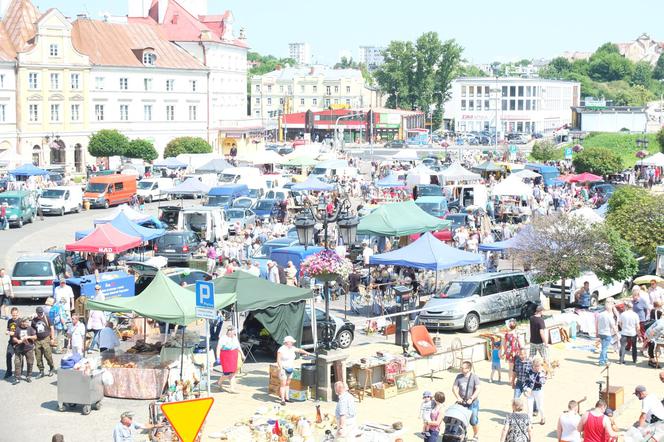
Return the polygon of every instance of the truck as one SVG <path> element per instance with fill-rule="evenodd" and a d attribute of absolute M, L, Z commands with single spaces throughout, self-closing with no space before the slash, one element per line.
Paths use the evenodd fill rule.
<path fill-rule="evenodd" d="M 465 184 L 467 185 L 451 186 L 444 186 L 444 195 L 449 196 L 448 201 L 448 210 L 452 213 L 457 213 L 470 206 L 477 206 L 484 209 L 486 206 L 488 199 L 488 192 L 486 186 L 482 184 Z"/>
<path fill-rule="evenodd" d="M 177 226 L 179 230 L 187 230 L 195 232 L 202 240 L 213 242 L 224 240 L 228 238 L 229 234 L 229 227 L 225 217 L 224 210 L 220 207 L 210 207 L 205 206 L 183 209 L 179 214 Z"/>
<path fill-rule="evenodd" d="M 137 195 L 142 198 L 147 202 L 162 200 L 170 200 L 170 195 L 165 190 L 175 187 L 174 179 L 170 178 L 151 178 L 147 179 L 144 179 L 138 182 L 137 187 Z"/>

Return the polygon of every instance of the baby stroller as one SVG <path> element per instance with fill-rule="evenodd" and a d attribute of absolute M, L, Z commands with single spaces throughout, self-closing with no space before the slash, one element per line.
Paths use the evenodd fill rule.
<path fill-rule="evenodd" d="M 457 403 L 448 408 L 446 411 L 443 419 L 444 427 L 442 434 L 441 442 L 467 442 L 467 431 L 470 423 L 471 411 L 462 405 Z"/>

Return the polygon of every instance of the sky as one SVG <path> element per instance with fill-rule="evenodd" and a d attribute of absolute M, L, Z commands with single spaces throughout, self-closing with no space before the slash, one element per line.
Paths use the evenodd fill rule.
<path fill-rule="evenodd" d="M 288 42 L 309 42 L 314 61 L 325 64 L 335 63 L 342 51 L 350 51 L 356 58 L 359 45 L 386 46 L 391 40 L 414 40 L 424 32 L 436 31 L 442 39 L 456 39 L 464 49 L 464 58 L 473 64 L 536 58 L 552 58 L 566 51 L 593 51 L 606 41 L 619 42 L 632 41 L 645 32 L 658 41 L 664 41 L 664 30 L 661 25 L 661 18 L 664 14 L 664 3 L 660 0 L 559 0 L 552 2 L 525 0 L 421 0 L 413 4 L 402 0 L 337 0 L 333 2 L 312 0 L 208 0 L 209 13 L 218 13 L 229 8 L 235 16 L 235 33 L 243 26 L 252 50 L 277 56 L 288 56 Z M 69 17 L 85 11 L 92 18 L 100 18 L 105 11 L 114 15 L 126 15 L 128 0 L 33 0 L 40 10 L 56 7 Z"/>

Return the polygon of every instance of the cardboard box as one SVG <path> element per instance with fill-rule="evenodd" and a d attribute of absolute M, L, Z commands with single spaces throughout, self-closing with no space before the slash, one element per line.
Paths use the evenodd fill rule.
<path fill-rule="evenodd" d="M 277 364 L 271 364 L 269 368 L 269 376 L 270 378 L 274 377 L 274 378 L 278 379 L 279 375 L 279 369 Z M 301 380 L 301 369 L 299 368 L 294 368 L 291 378 L 293 380 Z"/>
<path fill-rule="evenodd" d="M 397 396 L 397 390 L 396 386 L 383 385 L 382 388 L 372 386 L 372 397 L 383 399 L 388 399 Z"/>
<path fill-rule="evenodd" d="M 306 390 L 302 391 L 290 390 L 289 393 L 289 399 L 292 401 L 303 402 L 307 400 L 308 400 L 308 391 Z"/>

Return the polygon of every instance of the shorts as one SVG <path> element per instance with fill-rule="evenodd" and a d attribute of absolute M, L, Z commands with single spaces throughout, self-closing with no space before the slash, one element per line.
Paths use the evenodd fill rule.
<path fill-rule="evenodd" d="M 475 400 L 470 406 L 469 409 L 471 412 L 471 416 L 469 422 L 471 426 L 475 426 L 478 425 L 479 421 L 479 400 Z"/>
<path fill-rule="evenodd" d="M 235 372 L 223 372 L 224 377 L 225 376 L 229 376 L 235 374 Z"/>
<path fill-rule="evenodd" d="M 492 362 L 491 367 L 492 370 L 501 370 L 501 364 L 498 360 L 498 362 Z"/>
<path fill-rule="evenodd" d="M 289 380 L 292 378 L 293 372 L 287 373 L 285 369 L 280 369 L 279 372 L 279 379 L 282 380 Z"/>

